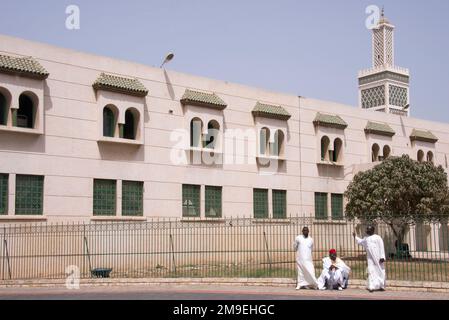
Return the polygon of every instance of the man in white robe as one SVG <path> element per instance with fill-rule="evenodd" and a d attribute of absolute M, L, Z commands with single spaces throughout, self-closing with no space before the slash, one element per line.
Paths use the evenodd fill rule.
<path fill-rule="evenodd" d="M 297 271 L 297 285 L 296 290 L 310 288 L 317 289 L 318 285 L 317 280 L 315 276 L 315 271 L 312 257 L 313 243 L 313 239 L 309 235 L 309 230 L 307 226 L 302 229 L 302 235 L 298 235 L 295 240 L 294 247 L 297 253 L 296 257 Z"/>
<path fill-rule="evenodd" d="M 368 272 L 367 289 L 371 292 L 377 290 L 384 291 L 386 284 L 385 259 L 385 253 L 384 244 L 382 238 L 378 235 L 374 234 L 374 226 L 368 226 L 366 230 L 367 236 L 362 239 L 358 237 L 354 231 L 353 236 L 359 245 L 363 246 L 367 254 Z"/>
<path fill-rule="evenodd" d="M 335 289 L 342 290 L 347 288 L 350 270 L 350 269 L 343 261 L 343 260 L 337 257 L 337 253 L 335 249 L 331 249 L 329 252 L 329 257 L 323 258 L 323 270 L 318 280 L 318 288 L 321 290 L 333 290 Z"/>

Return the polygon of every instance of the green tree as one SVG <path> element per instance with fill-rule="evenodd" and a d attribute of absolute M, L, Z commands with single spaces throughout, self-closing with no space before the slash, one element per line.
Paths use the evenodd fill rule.
<path fill-rule="evenodd" d="M 448 187 L 447 174 L 441 166 L 437 167 L 428 162 L 420 163 L 411 159 L 407 154 L 400 157 L 391 157 L 369 170 L 357 173 L 345 192 L 345 196 L 348 200 L 346 207 L 346 215 L 349 220 L 356 218 L 370 222 L 376 221 L 382 221 L 390 226 L 400 245 L 402 243 L 408 226 L 420 221 L 428 221 L 443 220 L 449 214 Z"/>

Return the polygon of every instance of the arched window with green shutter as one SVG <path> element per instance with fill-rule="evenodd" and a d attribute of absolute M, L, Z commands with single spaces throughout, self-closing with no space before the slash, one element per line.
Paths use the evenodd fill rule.
<path fill-rule="evenodd" d="M 105 107 L 103 110 L 103 136 L 108 137 L 114 137 L 115 125 L 115 117 L 114 113 L 111 109 L 110 107 Z"/>
<path fill-rule="evenodd" d="M 7 123 L 7 115 L 8 111 L 7 104 L 7 100 L 5 96 L 1 91 L 0 93 L 0 125 L 6 125 Z"/>

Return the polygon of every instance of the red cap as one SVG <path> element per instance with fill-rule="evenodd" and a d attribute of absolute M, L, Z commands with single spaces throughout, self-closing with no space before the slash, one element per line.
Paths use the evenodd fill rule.
<path fill-rule="evenodd" d="M 337 253 L 335 249 L 331 249 L 329 252 L 329 254 L 336 254 Z"/>

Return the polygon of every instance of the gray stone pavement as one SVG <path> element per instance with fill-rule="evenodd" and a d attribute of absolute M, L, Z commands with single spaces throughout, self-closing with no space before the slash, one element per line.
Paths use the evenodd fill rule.
<path fill-rule="evenodd" d="M 106 300 L 110 299 L 127 300 L 373 300 L 449 300 L 449 293 L 422 292 L 412 291 L 389 291 L 368 293 L 368 291 L 359 289 L 349 289 L 342 291 L 297 290 L 293 287 L 282 287 L 227 285 L 192 285 L 165 284 L 161 285 L 107 286 L 85 286 L 81 285 L 80 289 L 67 289 L 63 287 L 20 287 L 0 288 L 0 300 L 52 300 L 56 299 L 71 300 L 83 299 L 88 300 Z"/>

